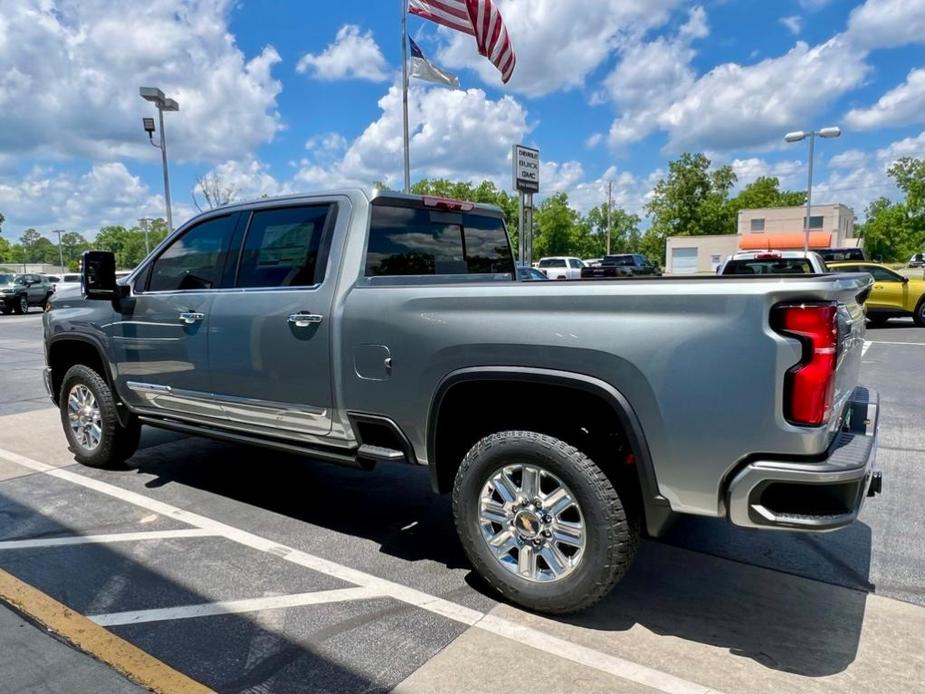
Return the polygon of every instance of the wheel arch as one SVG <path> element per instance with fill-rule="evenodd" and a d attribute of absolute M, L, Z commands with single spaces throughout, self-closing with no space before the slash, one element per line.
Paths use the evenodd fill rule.
<path fill-rule="evenodd" d="M 100 341 L 91 336 L 79 334 L 63 334 L 52 337 L 48 342 L 47 363 L 51 370 L 52 400 L 58 406 L 60 390 L 66 371 L 76 364 L 83 364 L 92 368 L 103 377 L 113 394 L 120 420 L 123 425 L 127 423 L 128 412 L 117 392 L 111 370 L 111 364 L 105 356 L 106 352 Z"/>
<path fill-rule="evenodd" d="M 592 376 L 571 372 L 531 367 L 507 366 L 490 366 L 465 368 L 449 373 L 438 385 L 431 400 L 427 423 L 426 442 L 427 457 L 434 491 L 441 494 L 449 492 L 459 461 L 441 460 L 438 443 L 443 405 L 454 388 L 463 384 L 492 383 L 496 385 L 506 382 L 571 390 L 597 398 L 608 406 L 636 458 L 635 470 L 639 484 L 646 529 L 652 537 L 663 533 L 675 516 L 667 500 L 659 494 L 656 474 L 650 451 L 640 422 L 628 399 L 614 386 Z"/>

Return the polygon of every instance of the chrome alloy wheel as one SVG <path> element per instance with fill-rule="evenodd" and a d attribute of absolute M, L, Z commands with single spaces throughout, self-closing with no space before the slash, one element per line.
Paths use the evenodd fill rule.
<path fill-rule="evenodd" d="M 100 444 L 102 438 L 101 417 L 101 410 L 91 390 L 83 384 L 78 384 L 72 387 L 68 396 L 68 416 L 71 429 L 78 444 L 87 452 L 94 451 Z"/>
<path fill-rule="evenodd" d="M 537 466 L 526 464 L 514 464 L 498 470 L 483 486 L 479 499 L 479 520 L 482 536 L 496 559 L 508 570 L 525 579 L 538 582 L 550 582 L 562 579 L 574 570 L 581 561 L 586 542 L 584 518 L 575 496 L 559 478 Z"/>

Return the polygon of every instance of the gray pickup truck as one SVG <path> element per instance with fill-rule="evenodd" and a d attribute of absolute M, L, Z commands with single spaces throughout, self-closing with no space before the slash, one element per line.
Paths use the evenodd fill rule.
<path fill-rule="evenodd" d="M 369 469 L 382 462 L 428 466 L 435 492 L 451 494 L 458 535 L 474 567 L 502 596 L 532 609 L 554 613 L 581 609 L 602 598 L 627 571 L 642 534 L 657 538 L 680 513 L 719 517 L 750 528 L 820 531 L 840 528 L 853 522 L 865 497 L 879 491 L 880 475 L 875 471 L 878 395 L 857 385 L 864 333 L 864 302 L 872 280 L 863 274 L 657 278 L 542 283 L 518 281 L 502 215 L 495 207 L 435 198 L 345 191 L 270 199 L 218 208 L 192 219 L 157 247 L 128 277 L 116 283 L 112 255 L 91 251 L 83 257 L 83 290 L 60 293 L 45 316 L 46 383 L 77 461 L 90 466 L 119 465 L 135 452 L 142 424 L 304 455 L 317 460 Z"/>

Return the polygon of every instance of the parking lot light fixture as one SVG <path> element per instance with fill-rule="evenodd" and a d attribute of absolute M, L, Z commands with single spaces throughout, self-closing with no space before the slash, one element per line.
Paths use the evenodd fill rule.
<path fill-rule="evenodd" d="M 158 112 L 160 135 L 160 144 L 156 145 L 153 141 L 154 122 L 151 118 L 143 118 L 143 127 L 148 134 L 152 144 L 161 150 L 163 168 L 165 199 L 167 222 L 169 231 L 173 231 L 167 151 L 167 147 L 163 116 L 164 111 L 179 111 L 179 105 L 177 101 L 166 97 L 161 89 L 153 87 L 141 87 L 138 92 L 142 98 L 156 105 Z"/>
<path fill-rule="evenodd" d="M 784 138 L 787 143 L 794 143 L 809 138 L 808 173 L 806 212 L 804 223 L 804 252 L 809 252 L 809 245 L 811 221 L 811 205 L 814 151 L 814 141 L 817 136 L 828 139 L 840 137 L 841 133 L 840 127 L 833 126 L 814 131 L 792 131 L 787 133 Z"/>

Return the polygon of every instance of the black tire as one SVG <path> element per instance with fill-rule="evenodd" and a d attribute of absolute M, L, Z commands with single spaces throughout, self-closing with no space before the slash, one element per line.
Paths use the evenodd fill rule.
<path fill-rule="evenodd" d="M 77 461 L 86 466 L 98 468 L 111 468 L 123 466 L 124 462 L 134 454 L 138 447 L 141 426 L 133 416 L 126 427 L 120 423 L 113 395 L 106 381 L 94 370 L 87 366 L 78 364 L 70 368 L 64 377 L 59 395 L 59 408 L 62 424 L 69 444 L 69 448 L 74 454 Z M 81 444 L 71 427 L 68 402 L 71 391 L 78 385 L 83 385 L 92 393 L 100 412 L 100 424 L 101 434 L 99 444 L 90 450 Z"/>
<path fill-rule="evenodd" d="M 889 318 L 888 316 L 878 315 L 868 315 L 867 320 L 871 327 L 882 327 L 885 325 Z"/>
<path fill-rule="evenodd" d="M 29 313 L 29 305 L 27 295 L 21 295 L 18 297 L 16 297 L 14 305 L 14 312 L 19 315 L 23 315 Z"/>
<path fill-rule="evenodd" d="M 925 298 L 921 298 L 915 309 L 913 316 L 914 323 L 919 327 L 925 327 Z"/>
<path fill-rule="evenodd" d="M 609 477 L 589 458 L 580 451 L 564 442 L 544 434 L 522 431 L 504 431 L 483 438 L 467 453 L 457 473 L 453 490 L 453 510 L 458 534 L 468 557 L 477 571 L 492 588 L 509 600 L 529 609 L 547 613 L 566 613 L 585 609 L 607 595 L 628 570 L 637 549 L 640 535 L 638 518 L 628 514 L 624 503 Z M 570 572 L 551 582 L 531 581 L 506 568 L 493 554 L 482 534 L 479 519 L 480 495 L 484 486 L 501 468 L 516 463 L 527 463 L 559 478 L 572 492 L 581 509 L 587 536 L 580 561 Z"/>

